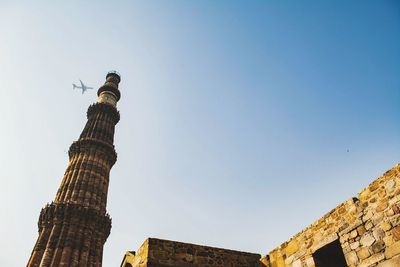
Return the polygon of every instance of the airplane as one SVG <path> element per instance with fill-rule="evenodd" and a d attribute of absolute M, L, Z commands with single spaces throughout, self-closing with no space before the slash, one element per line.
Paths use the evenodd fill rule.
<path fill-rule="evenodd" d="M 81 85 L 82 86 L 78 86 L 75 84 L 71 84 L 73 85 L 73 89 L 80 89 L 82 90 L 82 94 L 84 94 L 85 91 L 89 89 L 93 89 L 93 87 L 89 87 L 85 85 L 84 84 L 81 80 L 79 80 Z"/>

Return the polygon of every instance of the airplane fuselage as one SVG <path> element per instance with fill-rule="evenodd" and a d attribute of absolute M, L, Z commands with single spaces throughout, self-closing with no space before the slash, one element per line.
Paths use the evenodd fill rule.
<path fill-rule="evenodd" d="M 82 86 L 78 86 L 75 84 L 71 84 L 73 85 L 73 89 L 81 89 L 82 91 L 82 95 L 86 90 L 93 89 L 93 87 L 89 87 L 84 84 L 81 80 L 79 80 L 81 85 Z"/>

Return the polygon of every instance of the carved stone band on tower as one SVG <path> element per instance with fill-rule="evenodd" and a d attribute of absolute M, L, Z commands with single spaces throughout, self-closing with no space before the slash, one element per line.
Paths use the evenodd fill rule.
<path fill-rule="evenodd" d="M 69 163 L 64 175 L 60 186 L 53 202 L 42 209 L 38 220 L 39 234 L 27 266 L 102 266 L 103 247 L 111 228 L 111 219 L 106 212 L 106 208 L 109 179 L 109 173 L 117 158 L 113 143 L 115 127 L 121 117 L 116 107 L 121 94 L 118 88 L 121 76 L 115 72 L 109 72 L 106 77 L 105 84 L 98 89 L 98 101 L 89 107 L 87 113 L 87 122 L 78 140 L 72 143 L 69 150 Z"/>

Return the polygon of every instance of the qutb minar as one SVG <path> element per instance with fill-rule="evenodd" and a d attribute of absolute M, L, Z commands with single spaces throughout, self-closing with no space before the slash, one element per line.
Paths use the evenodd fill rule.
<path fill-rule="evenodd" d="M 110 170 L 115 163 L 117 156 L 113 145 L 115 126 L 120 118 L 116 105 L 121 96 L 118 87 L 121 77 L 115 72 L 109 72 L 106 77 L 105 84 L 98 89 L 98 101 L 89 107 L 87 113 L 87 122 L 78 140 L 72 143 L 69 149 L 69 163 L 64 175 L 60 186 L 53 202 L 42 209 L 38 220 L 39 235 L 29 260 L 27 266 L 102 266 L 103 246 L 110 233 L 111 225 L 111 219 L 106 211 L 107 198 Z"/>

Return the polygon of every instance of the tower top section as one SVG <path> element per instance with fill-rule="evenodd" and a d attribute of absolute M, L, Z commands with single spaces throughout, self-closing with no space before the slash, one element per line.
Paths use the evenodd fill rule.
<path fill-rule="evenodd" d="M 119 92 L 118 86 L 121 80 L 120 74 L 118 72 L 114 71 L 110 71 L 106 76 L 106 80 L 103 86 L 101 86 L 98 90 L 97 94 L 99 98 L 104 94 L 110 94 L 114 96 L 115 96 L 115 100 L 117 101 L 120 99 L 121 95 L 120 90 Z"/>
<path fill-rule="evenodd" d="M 118 83 L 120 82 L 121 78 L 121 77 L 120 73 L 114 70 L 113 71 L 109 71 L 106 76 L 106 80 L 109 76 L 114 76 L 117 80 L 118 78 Z"/>

